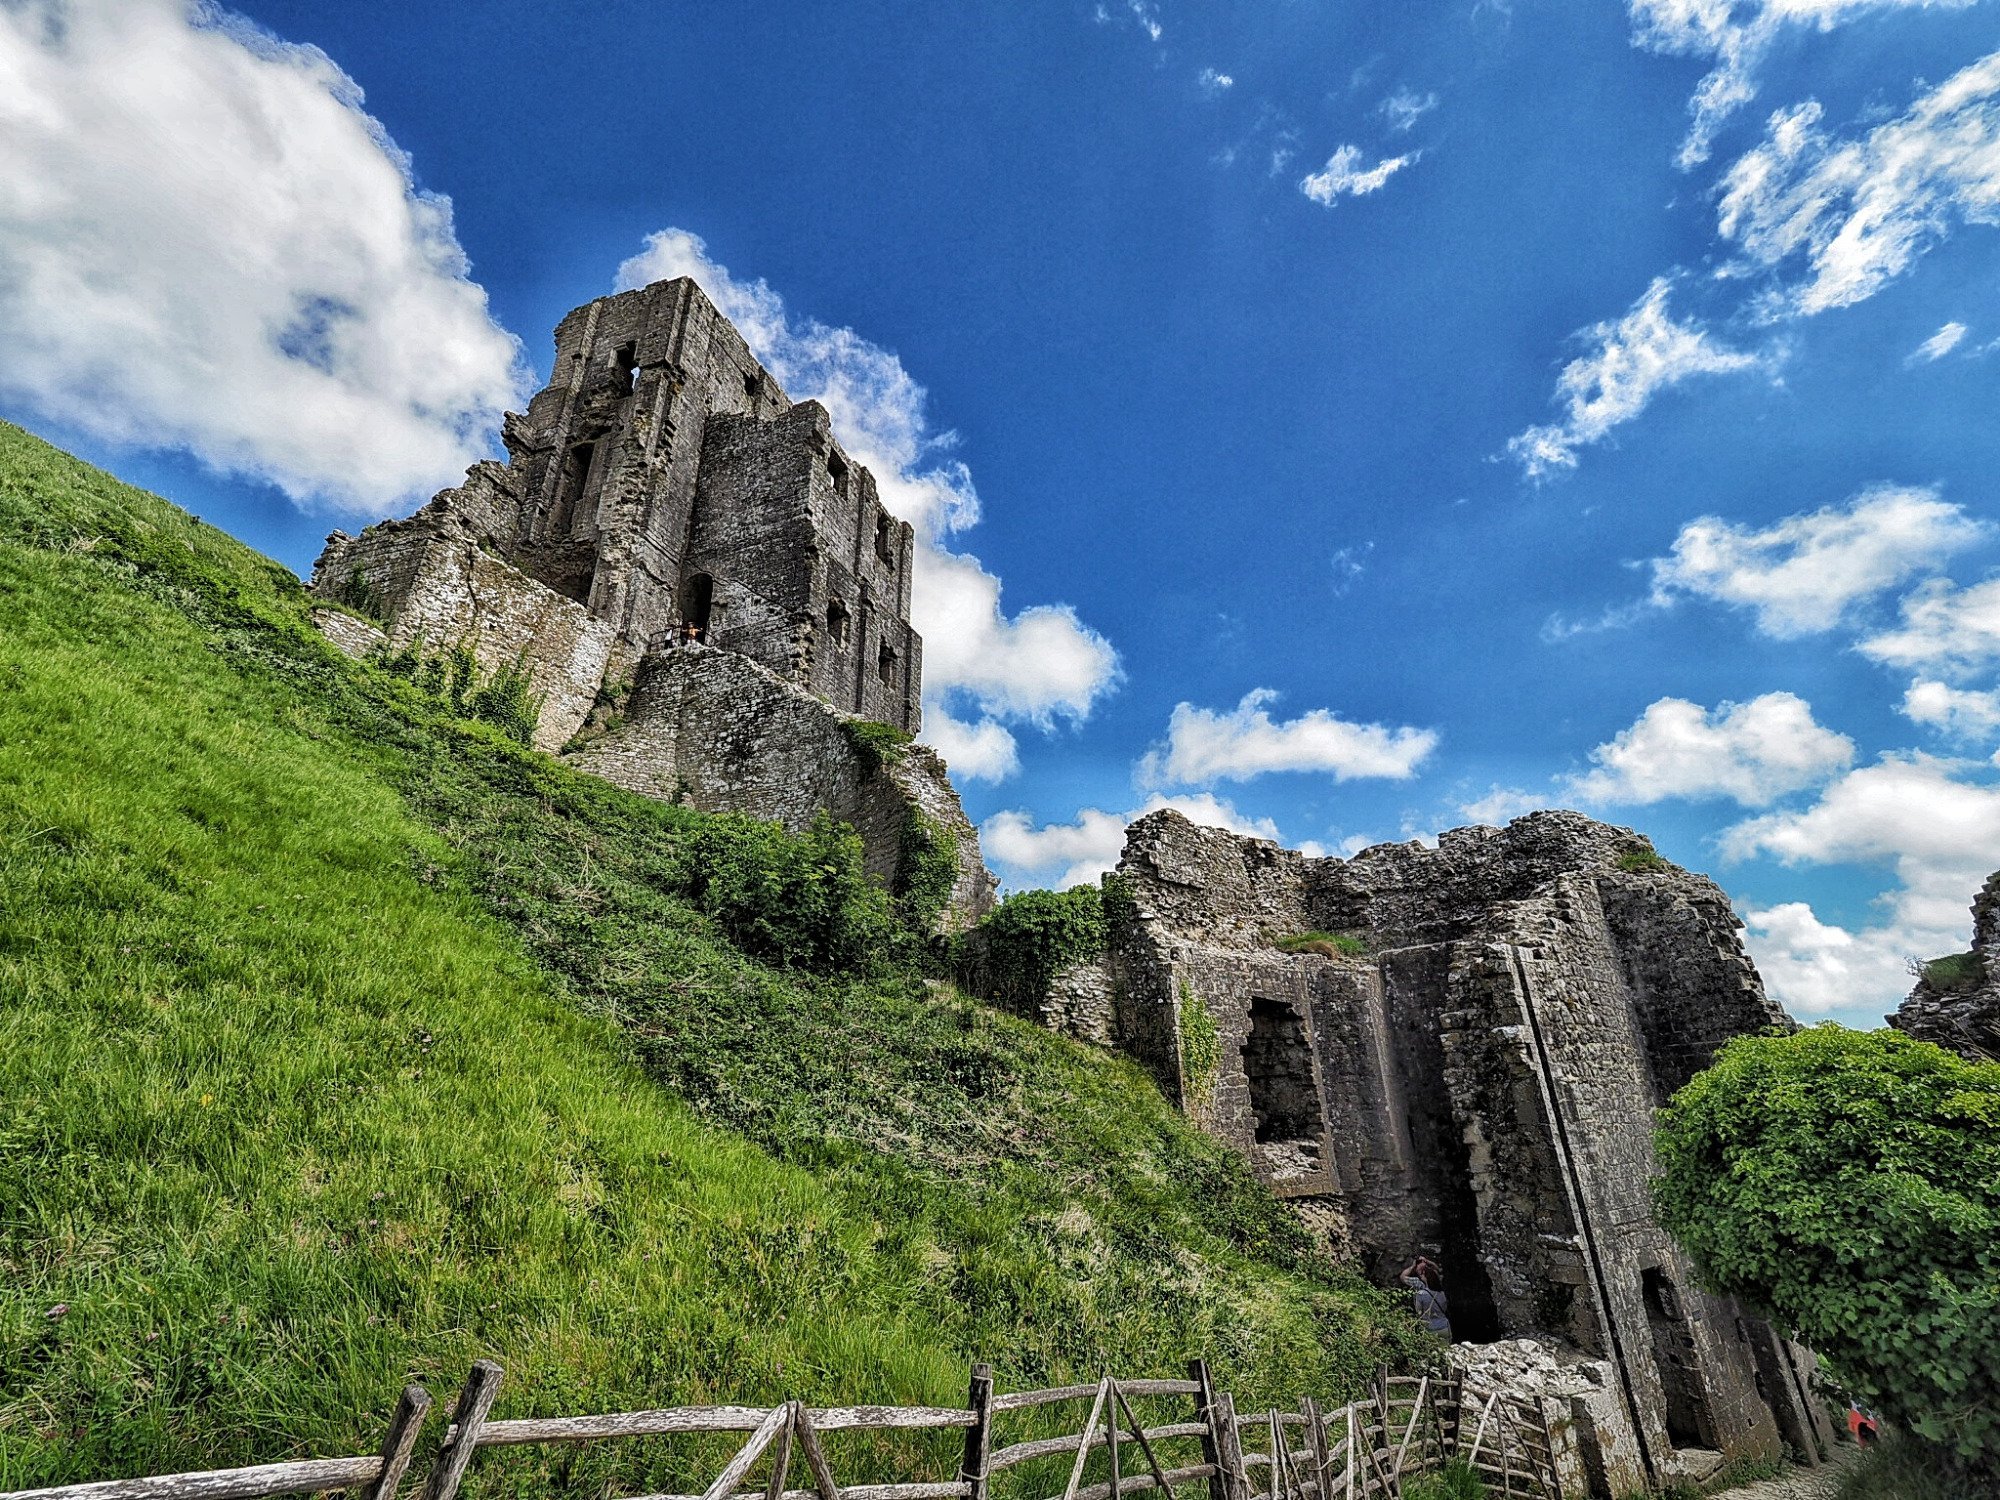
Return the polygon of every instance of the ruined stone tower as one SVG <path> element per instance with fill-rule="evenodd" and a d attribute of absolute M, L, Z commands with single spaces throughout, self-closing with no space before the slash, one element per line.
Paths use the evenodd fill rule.
<path fill-rule="evenodd" d="M 963 926 L 991 906 L 993 883 L 940 759 L 919 745 L 888 758 L 860 747 L 843 723 L 870 719 L 912 735 L 920 728 L 922 643 L 910 623 L 915 534 L 883 508 L 874 477 L 842 452 L 823 406 L 791 401 L 701 289 L 685 277 L 602 298 L 575 309 L 557 327 L 551 380 L 502 430 L 508 461 L 481 463 L 411 517 L 331 537 L 314 571 L 313 592 L 345 609 L 320 612 L 321 628 L 347 651 L 469 648 L 483 671 L 521 670 L 540 704 L 535 744 L 635 791 L 704 808 L 750 812 L 799 827 L 824 810 L 862 832 L 869 870 L 893 887 L 911 848 L 911 819 L 956 845 L 961 876 L 946 922 Z"/>
<path fill-rule="evenodd" d="M 315 569 L 315 589 L 382 612 L 395 636 L 428 626 L 432 644 L 467 636 L 493 666 L 521 655 L 555 710 L 547 738 L 560 745 L 589 711 L 571 689 L 585 678 L 630 678 L 647 652 L 667 647 L 684 624 L 695 626 L 703 643 L 747 657 L 845 712 L 914 732 L 920 727 L 921 641 L 909 622 L 914 550 L 913 529 L 883 509 L 872 474 L 843 455 L 822 406 L 792 403 L 694 281 L 682 278 L 599 299 L 572 311 L 557 328 L 552 380 L 503 430 L 508 463 L 480 465 L 416 516 L 351 538 L 335 533 Z M 470 544 L 576 607 L 528 596 L 510 614 L 441 619 L 426 586 L 441 571 L 477 570 Z"/>

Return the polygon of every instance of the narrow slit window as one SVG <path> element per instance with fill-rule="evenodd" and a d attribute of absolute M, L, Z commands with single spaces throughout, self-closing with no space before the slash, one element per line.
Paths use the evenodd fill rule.
<path fill-rule="evenodd" d="M 893 544 L 893 533 L 890 520 L 886 514 L 877 516 L 874 550 L 879 560 L 893 565 L 896 559 Z"/>
<path fill-rule="evenodd" d="M 878 658 L 878 674 L 881 682 L 887 685 L 893 685 L 895 681 L 899 654 L 892 645 L 885 641 L 879 647 Z"/>
<path fill-rule="evenodd" d="M 619 387 L 629 394 L 637 389 L 638 364 L 635 343 L 628 342 L 619 346 L 614 354 L 614 368 Z"/>
<path fill-rule="evenodd" d="M 850 613 L 841 600 L 835 599 L 829 602 L 826 612 L 826 631 L 829 642 L 836 647 L 846 647 L 850 637 Z"/>

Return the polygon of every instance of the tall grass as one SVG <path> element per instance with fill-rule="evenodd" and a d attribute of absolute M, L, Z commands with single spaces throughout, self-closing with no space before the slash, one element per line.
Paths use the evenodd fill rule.
<path fill-rule="evenodd" d="M 1223 1150 L 1187 1128 L 1135 1068 L 973 1006 L 894 958 L 822 972 L 755 963 L 729 941 L 731 911 L 704 908 L 688 871 L 731 843 L 730 825 L 619 793 L 447 713 L 404 681 L 339 659 L 311 632 L 295 579 L 212 529 L 0 425 L 0 1488 L 368 1448 L 406 1378 L 448 1391 L 479 1353 L 507 1364 L 503 1415 L 729 1399 L 955 1401 L 972 1358 L 993 1359 L 1006 1385 L 1116 1369 L 1160 1372 L 1201 1351 L 1249 1401 L 1351 1391 L 1378 1358 L 1407 1364 L 1423 1347 L 1398 1305 L 1318 1262 L 1291 1219 Z M 594 1492 L 615 1464 L 610 1454 L 564 1462 L 531 1450 L 481 1468 L 487 1490 Z M 658 1445 L 625 1464 L 623 1483 L 713 1475 L 686 1446 Z"/>

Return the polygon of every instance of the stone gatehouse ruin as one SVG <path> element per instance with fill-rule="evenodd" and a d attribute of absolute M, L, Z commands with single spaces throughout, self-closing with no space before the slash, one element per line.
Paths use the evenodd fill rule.
<path fill-rule="evenodd" d="M 483 672 L 521 671 L 540 704 L 534 744 L 634 790 L 711 810 L 741 810 L 801 828 L 824 809 L 862 832 L 869 871 L 893 886 L 909 847 L 910 819 L 955 843 L 961 875 L 944 920 L 963 926 L 991 906 L 993 884 L 941 761 L 921 745 L 887 756 L 864 750 L 842 726 L 873 720 L 909 736 L 920 728 L 922 641 L 909 622 L 915 553 L 913 528 L 884 509 L 872 474 L 843 453 L 822 405 L 792 402 L 693 280 L 681 278 L 599 299 L 574 310 L 559 324 L 551 382 L 503 426 L 507 462 L 483 462 L 412 516 L 330 538 L 312 576 L 323 630 L 348 651 L 469 648 Z"/>
<path fill-rule="evenodd" d="M 1830 1433 L 1807 1384 L 1811 1358 L 1741 1306 L 1701 1291 L 1692 1268 L 1651 1215 L 1652 1114 L 1732 1036 L 1790 1024 L 1764 993 L 1721 889 L 1664 862 L 1639 835 L 1563 811 L 1444 834 L 1436 847 L 1384 844 L 1347 859 L 1313 858 L 1160 811 L 1133 825 L 1105 900 L 1111 935 L 1106 961 L 1060 976 L 1041 1019 L 1137 1057 L 1198 1124 L 1238 1148 L 1325 1238 L 1386 1284 L 1419 1252 L 1444 1266 L 1456 1340 L 1490 1349 L 1508 1383 L 1538 1385 L 1573 1426 L 1579 1491 L 1603 1498 L 1711 1473 L 1725 1455 L 1817 1454 Z M 1454 1352 L 1476 1370 L 1490 1355 L 1474 1347 Z"/>

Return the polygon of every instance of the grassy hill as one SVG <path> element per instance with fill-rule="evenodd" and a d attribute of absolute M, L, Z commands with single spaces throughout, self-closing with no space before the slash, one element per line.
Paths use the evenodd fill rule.
<path fill-rule="evenodd" d="M 448 689 L 338 657 L 312 631 L 298 580 L 221 533 L 0 423 L 0 1489 L 369 1448 L 406 1378 L 448 1394 L 478 1354 L 508 1366 L 502 1416 L 734 1398 L 956 1401 L 973 1358 L 994 1362 L 1003 1387 L 1081 1374 L 1167 1371 L 1199 1352 L 1248 1400 L 1351 1390 L 1379 1358 L 1410 1364 L 1422 1347 L 1399 1303 L 1332 1270 L 1233 1156 L 1186 1126 L 1135 1067 L 978 1007 L 933 982 L 838 833 L 793 841 L 769 826 L 664 807 L 575 774 L 456 711 Z M 596 1493 L 607 1459 L 546 1472 L 537 1450 L 519 1450 L 483 1487 Z M 656 1448 L 638 1466 L 661 1484 L 685 1477 L 686 1454 Z"/>

